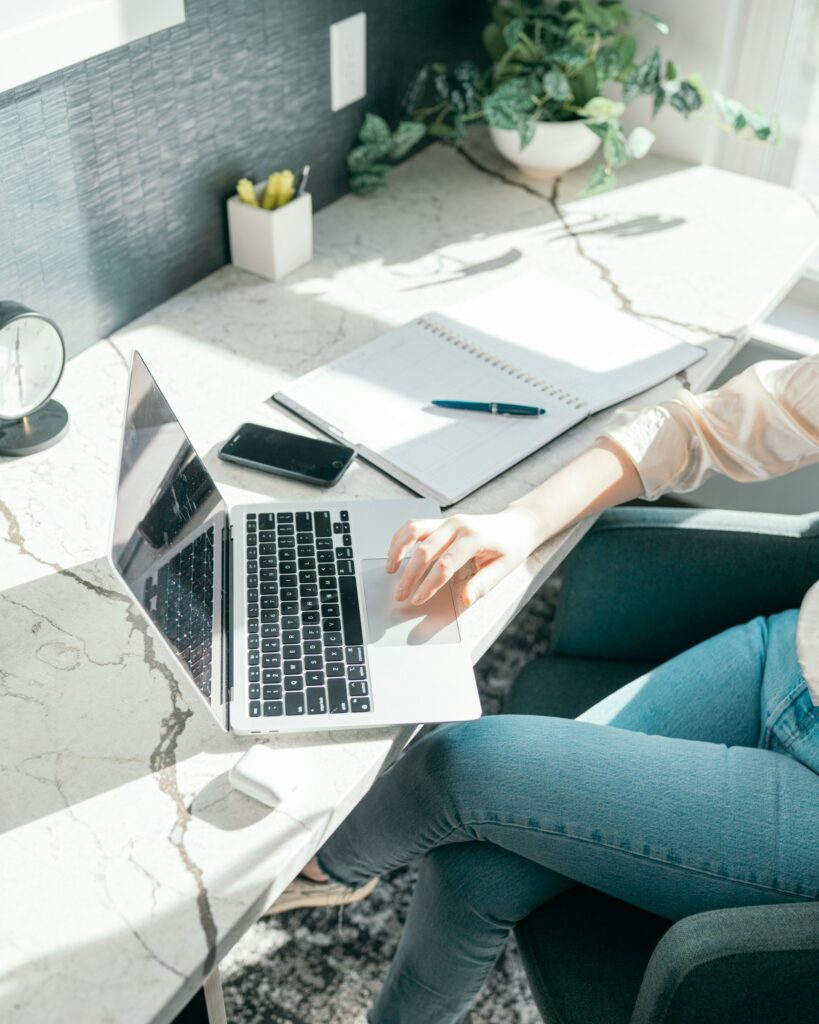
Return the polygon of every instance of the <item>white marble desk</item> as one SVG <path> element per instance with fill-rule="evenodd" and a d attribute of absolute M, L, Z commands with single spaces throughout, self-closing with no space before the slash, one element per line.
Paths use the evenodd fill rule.
<path fill-rule="evenodd" d="M 515 186 L 515 171 L 499 163 L 478 134 L 470 142 L 470 158 L 435 146 L 393 174 L 389 191 L 365 201 L 349 196 L 316 216 L 316 257 L 310 266 L 275 285 L 227 267 L 70 362 L 58 392 L 73 416 L 70 434 L 58 447 L 27 459 L 0 463 L 0 766 L 0 1020 L 15 1024 L 169 1021 L 225 952 L 370 786 L 399 730 L 272 741 L 281 765 L 283 803 L 272 812 L 229 790 L 225 773 L 250 741 L 222 734 L 198 705 L 109 571 L 105 556 L 129 352 L 138 346 L 229 499 L 313 496 L 312 490 L 217 462 L 216 447 L 242 419 L 293 426 L 266 398 L 283 382 L 409 318 L 494 284 L 526 267 L 536 267 L 709 348 L 687 379 L 695 389 L 707 385 L 741 343 L 748 328 L 783 294 L 819 241 L 819 218 L 804 197 L 747 179 L 652 158 L 628 173 L 644 181 L 590 201 L 570 202 L 584 176 L 572 175 L 557 192 Z M 581 526 L 550 544 L 464 616 L 463 625 L 476 659 L 585 531 Z M 593 438 L 601 417 L 514 468 L 462 504 L 471 511 L 496 509 L 545 477 Z M 405 494 L 397 484 L 364 464 L 355 464 L 332 495 L 351 499 Z M 680 385 L 676 380 L 647 397 L 666 396 Z"/>

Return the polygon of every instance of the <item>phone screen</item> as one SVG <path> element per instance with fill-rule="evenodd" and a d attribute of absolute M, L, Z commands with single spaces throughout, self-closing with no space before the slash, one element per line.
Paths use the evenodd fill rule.
<path fill-rule="evenodd" d="M 270 471 L 327 485 L 338 480 L 355 454 L 352 448 L 250 423 L 241 425 L 219 452 L 222 457 L 255 465 Z"/>

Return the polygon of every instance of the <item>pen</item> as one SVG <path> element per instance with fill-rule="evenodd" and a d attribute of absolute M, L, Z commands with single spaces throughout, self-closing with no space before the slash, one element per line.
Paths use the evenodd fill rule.
<path fill-rule="evenodd" d="M 307 182 L 310 172 L 310 165 L 306 164 L 303 169 L 297 190 L 296 195 L 299 196 L 303 195 L 306 189 Z"/>
<path fill-rule="evenodd" d="M 540 416 L 546 413 L 546 409 L 526 405 L 498 402 L 483 402 L 448 400 L 432 400 L 431 404 L 438 407 L 444 408 L 484 412 L 496 415 L 527 416 Z"/>

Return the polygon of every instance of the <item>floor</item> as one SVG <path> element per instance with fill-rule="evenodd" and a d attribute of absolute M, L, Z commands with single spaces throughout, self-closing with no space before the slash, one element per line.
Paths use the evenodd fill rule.
<path fill-rule="evenodd" d="M 301 910 L 257 923 L 221 964 L 228 1021 L 232 1024 L 366 1024 L 366 1012 L 383 978 L 398 941 L 417 871 L 412 866 L 385 877 L 368 901 L 344 910 Z M 475 668 L 485 713 L 498 713 L 508 688 L 523 664 L 546 651 L 548 626 L 552 618 L 559 582 L 551 580 L 497 641 Z M 537 1024 L 540 1019 L 534 1008 L 514 942 L 510 942 L 467 1019 L 468 1024 Z"/>

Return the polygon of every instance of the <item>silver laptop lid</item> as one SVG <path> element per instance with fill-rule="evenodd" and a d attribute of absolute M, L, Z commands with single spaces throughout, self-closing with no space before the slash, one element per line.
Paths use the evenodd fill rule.
<path fill-rule="evenodd" d="M 222 726 L 227 727 L 227 697 L 223 667 L 223 580 L 227 584 L 223 553 L 228 509 L 218 490 L 140 355 L 135 352 L 132 358 L 111 547 L 111 562 L 149 619 L 161 633 L 182 668 Z"/>

